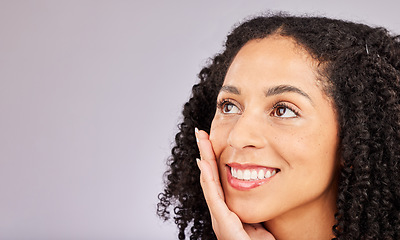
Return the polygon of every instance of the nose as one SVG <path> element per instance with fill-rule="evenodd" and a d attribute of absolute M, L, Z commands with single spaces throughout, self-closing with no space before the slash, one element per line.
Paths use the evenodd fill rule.
<path fill-rule="evenodd" d="M 267 141 L 267 125 L 261 113 L 254 113 L 244 112 L 241 116 L 237 121 L 229 133 L 227 143 L 232 147 L 236 149 L 253 148 L 263 148 Z"/>

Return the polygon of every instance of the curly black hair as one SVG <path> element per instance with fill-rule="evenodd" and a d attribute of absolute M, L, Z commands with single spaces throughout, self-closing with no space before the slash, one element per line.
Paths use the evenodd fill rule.
<path fill-rule="evenodd" d="M 190 239 L 217 239 L 212 229 L 210 214 L 200 184 L 199 177 L 200 173 L 195 160 L 199 155 L 194 133 L 195 126 L 209 132 L 216 107 L 216 98 L 224 80 L 225 75 L 234 57 L 244 44 L 253 39 L 261 39 L 273 34 L 289 37 L 306 50 L 319 63 L 318 68 L 319 75 L 324 79 L 323 90 L 333 100 L 338 117 L 340 138 L 339 148 L 341 159 L 341 163 L 337 201 L 336 224 L 331 228 L 336 239 L 400 239 L 400 36 L 395 36 L 382 27 L 372 27 L 362 24 L 322 17 L 298 17 L 280 13 L 275 15 L 259 16 L 246 21 L 235 28 L 227 38 L 223 52 L 214 57 L 207 66 L 202 69 L 198 76 L 200 80 L 192 89 L 192 96 L 183 109 L 183 120 L 179 125 L 179 131 L 176 135 L 172 155 L 167 161 L 168 169 L 165 175 L 165 189 L 158 197 L 157 214 L 165 220 L 170 218 L 170 210 L 173 205 L 175 223 L 179 230 L 179 239 L 185 239 L 186 235 L 190 235 Z"/>

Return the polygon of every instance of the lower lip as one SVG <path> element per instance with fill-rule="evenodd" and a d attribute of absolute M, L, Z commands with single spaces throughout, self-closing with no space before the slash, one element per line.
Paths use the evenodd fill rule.
<path fill-rule="evenodd" d="M 226 166 L 227 172 L 227 178 L 230 185 L 235 189 L 243 191 L 252 189 L 260 186 L 270 181 L 275 175 L 269 178 L 262 179 L 258 180 L 240 180 L 235 178 L 231 175 L 231 171 L 230 167 Z"/>

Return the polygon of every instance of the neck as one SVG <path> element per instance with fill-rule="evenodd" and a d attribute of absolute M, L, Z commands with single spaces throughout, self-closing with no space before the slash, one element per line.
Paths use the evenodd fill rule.
<path fill-rule="evenodd" d="M 330 194 L 309 204 L 293 211 L 288 214 L 273 219 L 263 223 L 264 227 L 274 235 L 277 240 L 308 239 L 328 240 L 334 238 L 332 228 L 335 223 L 334 215 L 336 211 L 336 190 Z"/>

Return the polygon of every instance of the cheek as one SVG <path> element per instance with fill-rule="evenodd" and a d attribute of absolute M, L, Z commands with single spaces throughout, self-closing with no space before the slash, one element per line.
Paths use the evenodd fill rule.
<path fill-rule="evenodd" d="M 287 129 L 283 132 L 274 129 L 271 133 L 270 146 L 275 149 L 276 153 L 286 160 L 288 165 L 292 167 L 307 167 L 303 170 L 305 174 L 309 174 L 317 168 L 321 168 L 321 166 L 326 165 L 326 167 L 330 166 L 337 158 L 338 137 L 337 129 L 333 123 L 321 125 L 315 124 L 309 124 L 300 128 Z M 332 124 L 332 128 L 326 125 Z"/>
<path fill-rule="evenodd" d="M 227 124 L 223 124 L 218 118 L 214 118 L 212 122 L 210 132 L 210 136 L 209 138 L 212 144 L 215 154 L 217 158 L 218 159 L 223 150 L 227 145 L 227 141 L 229 134 L 229 127 Z"/>
<path fill-rule="evenodd" d="M 320 181 L 329 180 L 332 178 L 336 171 L 336 166 L 338 162 L 337 158 L 338 139 L 336 131 L 331 131 L 325 128 L 313 129 L 307 134 L 302 135 L 302 137 L 297 139 L 297 141 L 292 143 L 293 155 L 297 161 L 292 162 L 292 164 L 302 169 L 304 176 L 314 176 L 314 179 L 320 179 Z"/>

